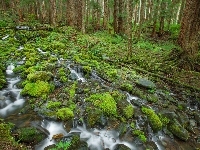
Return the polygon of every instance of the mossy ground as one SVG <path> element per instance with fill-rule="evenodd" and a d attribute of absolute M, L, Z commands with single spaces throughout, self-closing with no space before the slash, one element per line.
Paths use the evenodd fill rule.
<path fill-rule="evenodd" d="M 99 32 L 91 34 L 84 34 L 79 33 L 72 28 L 63 26 L 65 27 L 56 28 L 51 31 L 17 31 L 9 30 L 5 33 L 11 34 L 9 38 L 5 40 L 0 40 L 0 45 L 2 49 L 2 53 L 0 53 L 1 61 L 4 67 L 11 62 L 16 63 L 26 57 L 25 63 L 15 68 L 15 72 L 20 74 L 23 81 L 21 85 L 23 89 L 22 93 L 30 96 L 29 103 L 33 109 L 41 109 L 43 115 L 50 117 L 55 117 L 64 121 L 76 117 L 81 117 L 85 118 L 89 115 L 88 123 L 93 127 L 98 124 L 102 114 L 109 117 L 113 116 L 108 124 L 116 129 L 118 125 L 114 126 L 112 122 L 121 122 L 130 124 L 136 120 L 135 113 L 141 113 L 142 109 L 133 109 L 131 104 L 123 103 L 126 99 L 126 94 L 121 91 L 126 91 L 134 95 L 138 96 L 140 100 L 146 100 L 146 104 L 155 105 L 158 107 L 169 107 L 169 103 L 176 99 L 185 100 L 192 95 L 199 99 L 199 92 L 200 84 L 199 80 L 200 72 L 188 72 L 179 68 L 174 60 L 168 59 L 173 49 L 179 49 L 177 45 L 172 42 L 160 41 L 156 42 L 146 39 L 137 42 L 133 45 L 132 56 L 128 55 L 127 46 L 127 40 L 117 35 L 112 35 L 105 32 Z M 71 65 L 76 66 L 81 66 L 85 77 L 88 83 L 82 83 L 70 79 L 70 73 L 66 66 L 66 61 L 62 61 L 58 64 L 58 58 L 72 61 Z M 150 110 L 142 110 L 148 116 L 153 127 L 157 130 L 161 130 L 162 119 Z M 156 83 L 156 89 L 147 89 L 137 86 L 136 81 L 142 77 L 150 79 Z M 133 132 L 133 136 L 139 136 L 142 141 L 146 142 L 145 132 Z M 93 70 L 101 78 L 101 82 L 91 78 Z M 168 93 L 174 92 L 178 93 L 180 91 L 186 91 L 183 95 L 172 96 Z M 25 47 L 21 50 L 16 49 L 21 45 Z M 44 53 L 38 52 L 39 47 Z M 3 35 L 6 31 L 1 31 Z M 125 132 L 128 129 L 124 127 Z M 104 81 L 104 85 L 100 84 Z"/>

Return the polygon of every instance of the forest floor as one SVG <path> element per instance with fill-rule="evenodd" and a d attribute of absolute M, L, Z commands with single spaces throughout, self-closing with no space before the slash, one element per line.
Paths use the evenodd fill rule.
<path fill-rule="evenodd" d="M 40 80 L 49 81 L 48 74 L 50 72 L 61 81 L 64 86 L 55 90 L 49 95 L 48 99 L 58 99 L 60 92 L 69 90 L 68 97 L 69 99 L 73 99 L 73 103 L 77 101 L 73 95 L 75 92 L 75 88 L 80 84 L 75 83 L 72 84 L 68 79 L 64 68 L 64 64 L 57 64 L 58 61 L 67 60 L 73 61 L 72 67 L 80 66 L 88 80 L 90 81 L 89 77 L 93 71 L 110 86 L 112 85 L 115 89 L 131 92 L 142 99 L 149 99 L 148 103 L 157 107 L 162 110 L 161 106 L 165 108 L 164 104 L 162 105 L 163 97 L 154 98 L 157 89 L 162 91 L 165 95 L 167 106 L 169 103 L 169 112 L 173 104 L 177 105 L 173 110 L 175 113 L 180 111 L 180 115 L 185 114 L 180 107 L 179 102 L 180 98 L 186 106 L 189 98 L 193 98 L 200 103 L 200 72 L 190 71 L 185 70 L 178 67 L 178 53 L 180 52 L 180 48 L 173 42 L 169 40 L 152 40 L 148 38 L 142 38 L 139 41 L 133 38 L 132 52 L 130 53 L 127 48 L 127 39 L 117 35 L 112 35 L 101 31 L 89 34 L 82 34 L 70 27 L 65 27 L 43 29 L 41 30 L 24 30 L 2 29 L 0 31 L 0 48 L 1 52 L 0 56 L 1 60 L 1 65 L 8 66 L 8 64 L 12 63 L 16 64 L 26 58 L 25 64 L 16 68 L 14 71 L 21 74 L 20 75 L 24 82 L 20 85 L 23 89 L 27 85 L 35 81 L 38 77 L 34 77 L 34 72 L 40 71 L 44 71 L 48 72 L 44 78 L 42 74 Z M 36 98 L 32 98 L 29 102 L 31 106 L 41 108 L 41 106 L 46 106 L 46 101 L 41 99 L 47 99 L 46 95 L 39 95 L 42 93 L 31 93 L 34 92 L 39 92 L 27 87 L 27 89 L 21 92 L 32 96 L 36 96 Z M 85 87 L 77 87 L 80 88 L 85 89 L 85 98 L 93 94 L 88 88 L 97 90 L 99 92 L 105 92 L 105 96 L 109 97 L 105 91 L 109 89 L 99 90 L 100 84 L 96 83 L 92 84 L 88 82 Z M 155 83 L 156 87 L 148 90 L 136 86 L 139 78 L 145 78 Z M 169 96 L 174 97 L 168 93 L 175 93 L 177 100 L 171 101 L 166 97 Z M 123 121 L 127 119 L 127 122 L 131 124 L 136 118 L 128 119 L 120 116 Z M 0 82 L 4 83 L 5 78 L 2 75 Z M 1 67 L 1 71 L 5 71 L 5 68 Z M 141 114 L 141 110 L 138 107 L 138 110 Z M 58 106 L 61 107 L 66 104 L 63 104 Z M 79 106 L 79 102 L 75 104 Z M 43 91 L 46 90 L 43 86 Z M 155 102 L 159 99 L 160 102 Z M 111 95 L 114 93 L 112 90 Z"/>

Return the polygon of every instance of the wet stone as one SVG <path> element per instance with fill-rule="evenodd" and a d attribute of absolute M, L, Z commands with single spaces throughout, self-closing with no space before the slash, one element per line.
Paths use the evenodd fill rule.
<path fill-rule="evenodd" d="M 73 80 L 77 80 L 78 78 L 76 74 L 72 72 L 70 75 L 70 79 Z"/>
<path fill-rule="evenodd" d="M 182 126 L 180 124 L 176 119 L 172 119 L 174 120 L 170 120 L 170 125 L 169 123 L 168 128 L 172 133 L 172 134 L 176 136 L 182 140 L 187 141 L 189 137 L 189 134 L 187 130 Z"/>
<path fill-rule="evenodd" d="M 4 96 L 0 96 L 0 100 L 5 100 L 6 97 Z"/>
<path fill-rule="evenodd" d="M 114 150 L 132 150 L 130 148 L 123 144 L 118 144 L 115 148 Z"/>
<path fill-rule="evenodd" d="M 141 78 L 137 80 L 136 83 L 140 86 L 150 89 L 156 88 L 156 85 L 151 81 L 144 78 Z"/>

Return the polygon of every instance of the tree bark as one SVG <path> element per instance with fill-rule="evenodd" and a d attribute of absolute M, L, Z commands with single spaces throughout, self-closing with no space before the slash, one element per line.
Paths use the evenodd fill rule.
<path fill-rule="evenodd" d="M 51 23 L 54 27 L 56 24 L 56 11 L 57 13 L 56 6 L 56 0 L 50 0 L 50 25 Z"/>
<path fill-rule="evenodd" d="M 67 9 L 66 13 L 67 17 L 67 25 L 74 27 L 75 23 L 74 17 L 75 19 L 74 12 L 74 0 L 67 0 Z"/>
<path fill-rule="evenodd" d="M 104 12 L 103 23 L 103 27 L 106 31 L 108 27 L 108 18 L 109 14 L 108 5 L 108 0 L 104 0 Z"/>
<path fill-rule="evenodd" d="M 187 63 L 183 65 L 187 68 L 184 69 L 195 69 L 192 62 L 194 62 L 197 57 L 198 51 L 199 53 L 200 45 L 199 41 L 200 39 L 200 1 L 198 0 L 186 0 L 186 3 L 182 20 L 181 25 L 180 33 L 179 35 L 178 42 L 179 44 L 183 50 L 182 59 L 185 59 L 186 62 Z"/>
<path fill-rule="evenodd" d="M 114 8 L 113 17 L 113 21 L 114 33 L 118 33 L 118 0 L 114 0 Z"/>

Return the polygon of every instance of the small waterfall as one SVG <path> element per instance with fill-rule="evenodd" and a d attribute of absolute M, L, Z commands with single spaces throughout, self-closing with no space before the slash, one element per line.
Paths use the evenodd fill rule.
<path fill-rule="evenodd" d="M 6 35 L 6 36 L 2 38 L 2 40 L 6 40 L 9 36 L 10 35 Z"/>
<path fill-rule="evenodd" d="M 132 150 L 136 150 L 136 148 L 133 144 L 123 141 L 119 139 L 119 134 L 118 132 L 114 130 L 110 130 L 102 129 L 103 130 L 98 129 L 94 128 L 96 129 L 87 130 L 86 127 L 85 123 L 84 122 L 82 126 L 78 126 L 75 128 L 71 129 L 70 133 L 80 133 L 80 139 L 86 142 L 87 142 L 88 146 L 90 150 L 102 150 L 107 148 L 111 150 L 114 150 L 118 144 L 123 144 L 130 148 Z"/>
<path fill-rule="evenodd" d="M 42 124 L 37 124 L 38 127 L 39 126 L 44 129 L 47 130 L 48 134 L 49 134 L 48 137 L 35 146 L 35 149 L 38 150 L 44 150 L 44 148 L 50 145 L 56 144 L 56 142 L 53 138 L 52 140 L 53 135 L 60 134 L 62 134 L 64 136 L 68 135 L 68 134 L 65 130 L 62 122 L 57 122 L 48 120 L 44 120 L 40 123 Z M 32 125 L 35 126 L 37 129 L 36 125 Z"/>
<path fill-rule="evenodd" d="M 7 88 L 0 92 L 0 97 L 2 97 L 2 100 L 0 102 L 0 116 L 1 118 L 5 118 L 23 108 L 24 104 L 25 104 L 25 100 L 20 96 L 20 93 L 21 89 L 18 89 L 16 86 L 16 82 L 17 84 L 20 80 L 20 78 L 16 76 L 13 72 L 14 67 L 15 68 L 13 64 L 10 64 L 7 68 L 6 72 L 7 76 L 7 78 L 6 78 L 8 83 Z"/>
<path fill-rule="evenodd" d="M 67 67 L 70 71 L 72 75 L 76 76 L 76 77 L 78 81 L 86 82 L 86 81 L 85 77 L 84 79 L 80 70 L 80 68 L 76 68 L 78 69 L 76 70 L 70 67 L 70 63 Z"/>

